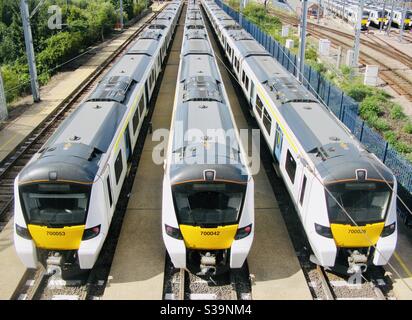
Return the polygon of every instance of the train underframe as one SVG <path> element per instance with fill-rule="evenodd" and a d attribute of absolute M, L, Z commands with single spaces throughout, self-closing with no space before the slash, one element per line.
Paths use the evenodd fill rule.
<path fill-rule="evenodd" d="M 220 275 L 229 271 L 230 267 L 230 249 L 214 250 L 199 250 L 187 249 L 186 256 L 187 268 L 190 272 L 199 276 L 213 276 Z"/>

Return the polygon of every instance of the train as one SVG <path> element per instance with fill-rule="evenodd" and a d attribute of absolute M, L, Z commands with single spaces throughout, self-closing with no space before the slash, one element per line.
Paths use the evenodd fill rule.
<path fill-rule="evenodd" d="M 382 24 L 387 29 L 390 20 L 392 9 L 389 5 L 385 7 L 378 5 L 372 1 L 367 1 L 365 4 L 362 16 L 361 24 L 362 30 L 367 30 L 371 24 L 376 27 L 380 27 Z M 328 1 L 324 4 L 327 9 L 335 15 L 348 22 L 354 27 L 356 27 L 358 13 L 359 11 L 359 2 L 355 0 L 345 0 L 341 1 Z M 395 6 L 393 12 L 392 25 L 398 28 L 401 28 L 402 22 L 403 9 L 399 7 Z M 404 29 L 410 29 L 412 26 L 412 12 L 409 8 L 405 10 L 404 25 Z"/>
<path fill-rule="evenodd" d="M 17 254 L 24 265 L 28 268 L 37 268 L 41 263 L 46 267 L 62 268 L 68 266 L 73 269 L 90 270 L 95 264 L 108 233 L 119 197 L 143 123 L 149 108 L 149 103 L 169 47 L 183 4 L 179 1 L 173 1 L 146 26 L 125 53 L 109 70 L 93 90 L 67 118 L 21 171 L 14 181 L 14 243 Z"/>
<path fill-rule="evenodd" d="M 210 276 L 223 274 L 243 267 L 253 242 L 254 234 L 254 181 L 247 163 L 245 155 L 228 98 L 198 3 L 189 2 L 187 9 L 179 70 L 178 74 L 170 133 L 165 161 L 162 198 L 162 230 L 163 240 L 172 264 L 175 268 L 186 269 L 200 276 Z"/>
<path fill-rule="evenodd" d="M 396 213 L 397 183 L 395 176 L 374 154 L 367 151 L 325 105 L 319 102 L 314 95 L 280 64 L 247 32 L 212 0 L 202 0 L 202 5 L 211 23 L 212 27 L 246 99 L 249 103 L 250 113 L 254 116 L 272 156 L 278 176 L 282 178 L 298 215 L 311 248 L 310 260 L 316 264 L 347 274 L 361 273 L 371 266 L 379 266 L 387 264 L 395 249 L 397 240 L 397 217 Z"/>

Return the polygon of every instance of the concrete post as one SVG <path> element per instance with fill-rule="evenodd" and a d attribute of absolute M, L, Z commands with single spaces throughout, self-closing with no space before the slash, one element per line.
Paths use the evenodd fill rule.
<path fill-rule="evenodd" d="M 347 49 L 346 55 L 346 59 L 345 64 L 348 66 L 352 67 L 353 65 L 354 55 L 354 51 L 349 49 L 348 51 Z"/>
<path fill-rule="evenodd" d="M 387 35 L 389 35 L 391 27 L 391 26 L 393 19 L 393 13 L 395 4 L 395 0 L 392 0 L 392 4 L 391 8 L 390 19 L 389 18 L 387 29 L 386 28 Z"/>
<path fill-rule="evenodd" d="M 358 18 L 356 28 L 355 38 L 354 51 L 353 67 L 358 67 L 359 59 L 360 44 L 361 28 L 362 17 L 363 13 L 364 5 L 364 0 L 361 0 L 358 9 Z"/>
<path fill-rule="evenodd" d="M 120 0 L 120 27 L 122 31 L 124 27 L 123 14 L 123 0 Z"/>
<path fill-rule="evenodd" d="M 319 55 L 322 56 L 329 56 L 330 46 L 330 40 L 328 39 L 320 39 L 319 42 L 319 46 L 318 51 L 319 49 Z"/>
<path fill-rule="evenodd" d="M 366 68 L 364 78 L 364 83 L 365 85 L 376 86 L 377 84 L 379 67 L 376 65 L 367 65 Z"/>
<path fill-rule="evenodd" d="M 385 17 L 386 9 L 386 0 L 384 0 L 383 4 L 383 8 L 382 13 L 383 11 L 382 22 L 380 24 L 379 29 L 380 27 L 380 32 L 382 31 L 384 23 L 384 21 L 383 21 Z"/>
<path fill-rule="evenodd" d="M 281 35 L 284 39 L 284 37 L 288 37 L 289 33 L 289 25 L 282 25 Z"/>
<path fill-rule="evenodd" d="M 294 46 L 294 40 L 292 39 L 287 39 L 286 42 L 285 47 L 288 49 L 292 49 Z"/>
<path fill-rule="evenodd" d="M 299 79 L 301 83 L 303 83 L 304 77 L 304 64 L 305 58 L 306 36 L 307 19 L 308 9 L 308 0 L 302 0 L 302 4 L 301 23 L 301 33 L 300 40 L 299 61 Z"/>
<path fill-rule="evenodd" d="M 3 81 L 1 73 L 1 69 L 0 71 L 0 121 L 3 120 L 7 119 L 8 115 L 7 105 L 6 102 L 6 98 L 4 88 Z"/>
<path fill-rule="evenodd" d="M 338 68 L 340 68 L 341 61 L 342 55 L 342 48 L 340 45 L 338 48 L 338 52 L 336 66 Z"/>
<path fill-rule="evenodd" d="M 406 10 L 406 0 L 404 0 L 403 5 L 401 19 L 402 19 L 400 29 L 399 42 L 402 42 L 403 35 L 405 26 Z"/>
<path fill-rule="evenodd" d="M 25 39 L 26 51 L 31 79 L 31 86 L 33 98 L 34 102 L 40 102 L 40 95 L 38 79 L 37 74 L 37 70 L 35 62 L 35 56 L 34 52 L 32 35 L 29 17 L 29 10 L 27 0 L 21 0 L 20 5 L 21 15 L 23 23 L 24 35 Z"/>

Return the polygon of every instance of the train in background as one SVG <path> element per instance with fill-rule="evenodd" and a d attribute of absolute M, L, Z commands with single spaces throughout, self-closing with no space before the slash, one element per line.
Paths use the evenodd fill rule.
<path fill-rule="evenodd" d="M 389 4 L 385 8 L 381 5 L 378 5 L 372 1 L 366 1 L 362 15 L 362 30 L 367 30 L 369 26 L 380 27 L 382 24 L 386 29 L 391 19 L 391 14 L 392 10 Z M 359 1 L 342 1 L 328 1 L 324 3 L 325 8 L 330 12 L 351 24 L 354 28 L 358 20 L 359 8 L 358 10 Z M 399 7 L 394 7 L 392 21 L 391 25 L 397 28 L 401 28 L 402 22 L 403 9 Z M 404 28 L 408 29 L 412 28 L 412 10 L 406 8 L 405 12 L 404 23 Z"/>
<path fill-rule="evenodd" d="M 286 70 L 247 32 L 212 0 L 202 0 L 202 4 L 234 74 L 250 106 L 250 112 L 256 119 L 266 143 L 272 154 L 278 176 L 282 178 L 291 197 L 313 252 L 311 259 L 314 263 L 345 273 L 362 273 L 371 265 L 380 266 L 387 264 L 395 249 L 397 240 L 397 217 L 396 212 L 397 182 L 392 172 L 373 154 L 368 152 L 326 106 L 322 105 L 295 77 Z"/>
<path fill-rule="evenodd" d="M 68 266 L 72 269 L 88 270 L 93 268 L 107 235 L 138 137 L 144 120 L 148 111 L 149 103 L 174 33 L 183 4 L 181 1 L 173 1 L 148 24 L 128 50 L 108 72 L 93 91 L 62 124 L 17 176 L 14 185 L 15 202 L 14 221 L 14 243 L 18 256 L 27 268 L 37 268 L 39 262 L 49 267 L 58 268 Z"/>

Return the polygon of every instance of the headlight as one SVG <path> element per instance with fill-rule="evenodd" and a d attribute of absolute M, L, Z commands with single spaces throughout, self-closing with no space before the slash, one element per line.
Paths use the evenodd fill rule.
<path fill-rule="evenodd" d="M 165 225 L 165 230 L 168 235 L 174 238 L 179 240 L 183 240 L 183 237 L 179 229 L 177 228 L 172 227 L 168 225 Z"/>
<path fill-rule="evenodd" d="M 251 233 L 252 229 L 252 224 L 249 225 L 243 228 L 239 228 L 235 236 L 235 240 L 239 240 L 246 237 Z"/>
<path fill-rule="evenodd" d="M 327 238 L 331 238 L 332 240 L 333 236 L 331 230 L 331 228 L 320 225 L 316 223 L 315 224 L 315 229 L 318 234 Z"/>
<path fill-rule="evenodd" d="M 28 240 L 32 240 L 32 238 L 28 229 L 20 226 L 17 223 L 16 226 L 16 233 L 21 237 Z"/>
<path fill-rule="evenodd" d="M 101 227 L 101 225 L 99 225 L 92 228 L 86 229 L 83 234 L 82 240 L 88 240 L 94 238 L 99 235 Z"/>
<path fill-rule="evenodd" d="M 393 223 L 389 225 L 384 227 L 382 232 L 381 237 L 385 237 L 390 235 L 393 234 L 393 233 L 396 229 L 396 222 Z"/>

